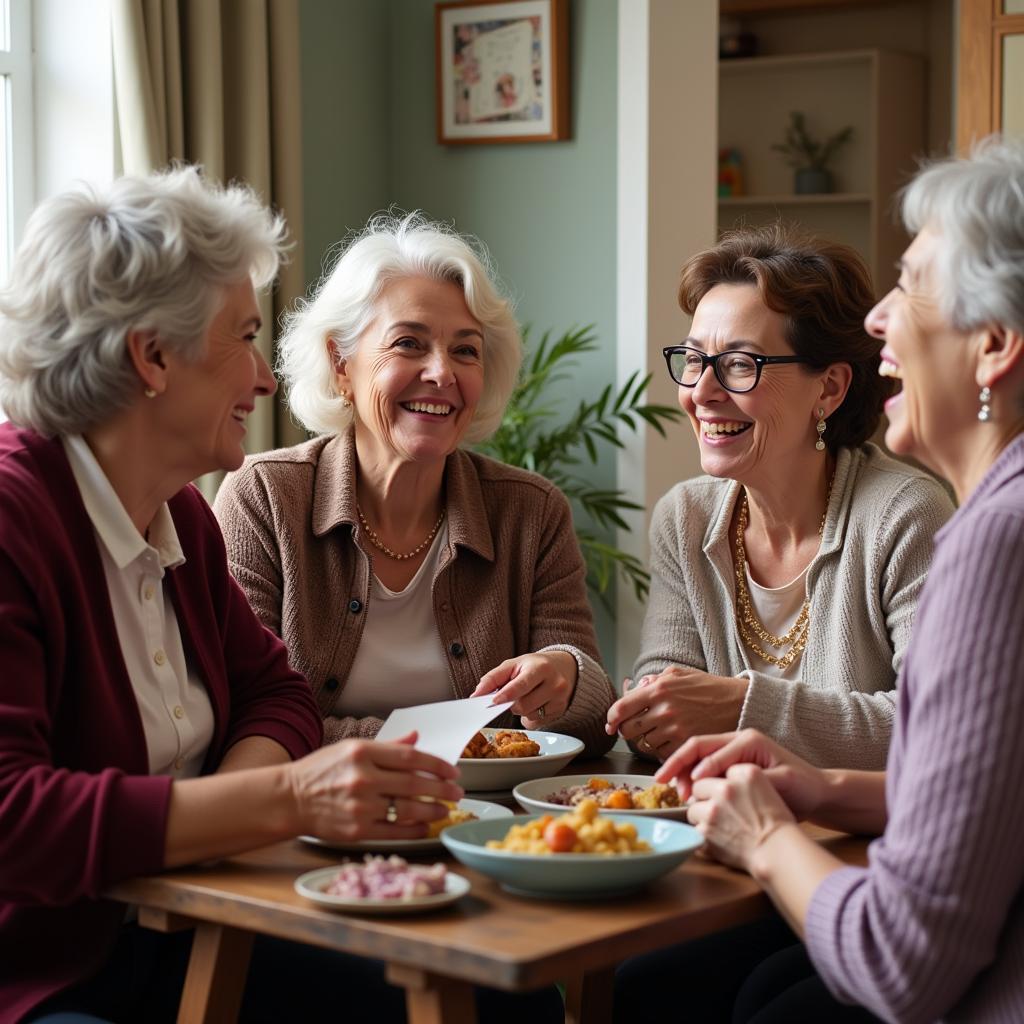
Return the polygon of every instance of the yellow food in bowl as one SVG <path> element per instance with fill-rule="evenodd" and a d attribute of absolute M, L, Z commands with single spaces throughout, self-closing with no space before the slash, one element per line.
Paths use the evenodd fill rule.
<path fill-rule="evenodd" d="M 596 801 L 586 798 L 572 812 L 555 818 L 548 814 L 523 825 L 512 825 L 503 840 L 489 840 L 486 847 L 509 852 L 543 855 L 561 853 L 612 855 L 652 851 L 650 845 L 637 837 L 636 827 L 631 824 L 620 824 L 601 816 Z"/>
<path fill-rule="evenodd" d="M 457 804 L 447 801 L 437 801 L 449 808 L 448 816 L 427 823 L 427 838 L 435 838 L 445 829 L 454 825 L 470 821 L 477 820 L 477 816 L 469 811 L 458 808 Z"/>

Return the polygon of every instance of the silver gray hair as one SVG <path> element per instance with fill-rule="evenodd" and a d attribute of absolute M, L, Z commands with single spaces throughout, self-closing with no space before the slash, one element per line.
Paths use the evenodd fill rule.
<path fill-rule="evenodd" d="M 204 181 L 196 167 L 179 167 L 162 173 L 118 179 L 103 187 L 86 185 L 44 201 L 31 215 L 8 282 L 0 293 L 0 407 L 13 422 L 46 435 L 82 433 L 130 404 L 142 392 L 124 342 L 130 330 L 154 330 L 167 350 L 189 360 L 202 357 L 206 332 L 222 300 L 221 287 L 250 277 L 257 288 L 273 281 L 284 252 L 284 220 L 270 212 L 250 188 L 236 184 L 221 186 Z"/>
<path fill-rule="evenodd" d="M 384 285 L 392 280 L 416 276 L 454 283 L 462 288 L 468 310 L 483 328 L 484 387 L 481 399 L 464 438 L 469 443 L 485 439 L 498 428 L 518 376 L 523 354 L 521 335 L 508 298 L 501 291 L 485 249 L 478 241 L 466 238 L 447 225 L 430 221 L 417 212 L 401 216 L 391 212 L 375 216 L 343 249 L 317 285 L 310 300 L 299 303 L 285 318 L 285 331 L 279 343 L 277 370 L 286 387 L 292 414 L 309 432 L 336 435 L 352 421 L 352 408 L 344 404 L 335 387 L 335 361 L 350 357 L 374 316 L 376 302 Z"/>
<path fill-rule="evenodd" d="M 975 145 L 968 157 L 947 159 L 927 165 L 905 189 L 902 205 L 903 221 L 912 233 L 930 226 L 941 232 L 943 241 L 937 260 L 942 311 L 956 328 L 965 332 L 995 323 L 1024 333 L 1024 140 L 1012 140 L 991 136 Z"/>

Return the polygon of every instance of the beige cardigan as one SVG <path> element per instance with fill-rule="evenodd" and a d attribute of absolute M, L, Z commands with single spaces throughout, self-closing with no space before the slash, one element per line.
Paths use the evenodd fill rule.
<path fill-rule="evenodd" d="M 878 770 L 884 768 L 896 706 L 896 677 L 910 638 L 913 615 L 931 558 L 933 535 L 952 514 L 953 504 L 940 484 L 920 471 L 887 456 L 874 444 L 839 451 L 831 498 L 819 551 L 809 566 L 806 582 L 811 611 L 807 646 L 801 657 L 800 680 L 785 680 L 754 669 L 736 626 L 730 523 L 740 487 L 735 481 L 702 477 L 676 484 L 655 506 L 650 533 L 652 585 L 633 678 L 656 672 L 673 663 L 724 676 L 746 675 L 750 684 L 738 725 L 757 728 L 816 765 Z"/>
<path fill-rule="evenodd" d="M 563 715 L 545 723 L 547 728 L 583 739 L 587 755 L 600 755 L 614 743 L 602 728 L 615 691 L 601 666 L 586 591 L 584 566 L 565 496 L 545 478 L 460 449 L 447 459 L 445 474 L 448 541 L 432 586 L 435 618 L 448 661 L 453 699 L 469 696 L 483 674 L 503 660 L 552 645 L 571 645 L 580 656 L 582 668 L 571 704 Z M 352 432 L 320 438 L 292 447 L 251 456 L 220 488 L 214 507 L 225 536 L 230 567 L 262 621 L 285 641 L 293 666 L 307 675 L 325 719 L 325 741 L 376 734 L 382 722 L 376 718 L 338 717 L 332 713 L 355 657 L 370 596 L 373 549 L 362 544 L 355 504 L 356 459 Z"/>

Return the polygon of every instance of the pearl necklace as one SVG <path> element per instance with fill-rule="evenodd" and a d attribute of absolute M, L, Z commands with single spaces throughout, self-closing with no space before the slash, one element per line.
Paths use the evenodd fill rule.
<path fill-rule="evenodd" d="M 357 503 L 357 512 L 360 522 L 373 546 L 391 558 L 400 561 L 413 558 L 432 542 L 442 524 L 445 514 L 443 509 L 434 525 L 425 539 L 409 553 L 397 553 L 385 544 L 379 536 L 369 525 L 361 509 Z"/>
<path fill-rule="evenodd" d="M 800 656 L 806 647 L 809 630 L 810 606 L 809 598 L 805 598 L 799 614 L 791 629 L 782 637 L 774 635 L 764 627 L 755 614 L 746 581 L 746 563 L 744 535 L 748 522 L 748 505 L 746 493 L 744 493 L 739 512 L 735 541 L 737 592 L 736 614 L 738 627 L 741 637 L 750 650 L 763 660 L 784 670 Z M 829 485 L 825 508 L 818 530 L 818 536 L 822 537 L 835 477 Z M 772 647 L 780 649 L 779 655 L 770 654 L 758 643 L 758 639 Z M 783 653 L 781 649 L 786 647 L 790 648 Z"/>

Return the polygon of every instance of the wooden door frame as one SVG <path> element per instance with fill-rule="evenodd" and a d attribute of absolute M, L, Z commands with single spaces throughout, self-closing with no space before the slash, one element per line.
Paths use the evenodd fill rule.
<path fill-rule="evenodd" d="M 1003 0 L 959 0 L 956 142 L 958 151 L 964 153 L 976 139 L 1000 130 L 1002 123 L 1002 62 L 1003 40 L 1007 35 L 1024 33 L 1024 14 L 1003 14 Z"/>

